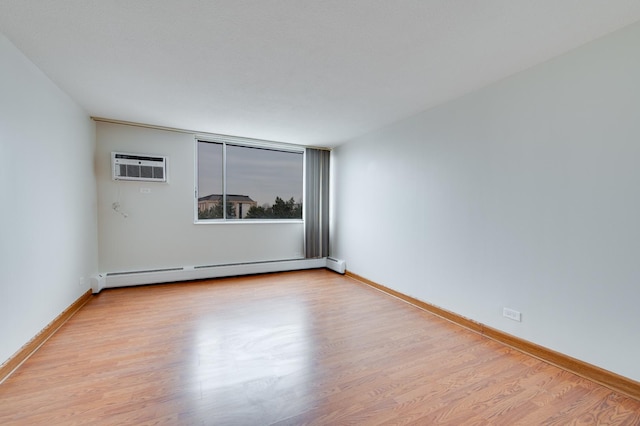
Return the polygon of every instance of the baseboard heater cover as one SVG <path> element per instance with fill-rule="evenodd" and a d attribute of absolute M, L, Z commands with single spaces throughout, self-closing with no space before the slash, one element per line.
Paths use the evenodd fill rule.
<path fill-rule="evenodd" d="M 326 267 L 336 272 L 341 274 L 345 274 L 346 268 L 346 264 L 344 260 L 338 259 L 331 257 L 327 257 L 326 260 Z"/>
<path fill-rule="evenodd" d="M 287 271 L 321 268 L 328 268 L 344 274 L 344 262 L 333 258 L 330 266 L 328 258 L 317 258 L 315 259 L 299 259 L 214 265 L 190 266 L 172 268 L 121 272 L 98 273 L 91 277 L 92 292 L 96 294 L 105 288 L 112 288 L 172 282 L 225 277 Z M 340 272 L 340 263 L 342 267 L 342 272 Z"/>

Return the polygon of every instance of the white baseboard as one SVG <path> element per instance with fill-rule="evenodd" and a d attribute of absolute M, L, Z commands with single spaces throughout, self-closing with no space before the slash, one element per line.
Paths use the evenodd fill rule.
<path fill-rule="evenodd" d="M 330 257 L 326 257 L 326 266 L 327 268 L 332 270 L 341 274 L 345 274 L 346 270 L 346 264 L 344 260 L 334 258 Z"/>
<path fill-rule="evenodd" d="M 217 265 L 189 266 L 163 269 L 134 271 L 101 273 L 94 275 L 91 279 L 93 293 L 98 293 L 105 288 L 111 288 L 182 281 L 266 273 L 321 268 L 326 267 L 344 274 L 344 261 L 332 259 L 330 267 L 327 258 L 318 258 L 316 259 L 301 259 Z M 340 272 L 340 261 L 342 266 L 342 272 Z"/>

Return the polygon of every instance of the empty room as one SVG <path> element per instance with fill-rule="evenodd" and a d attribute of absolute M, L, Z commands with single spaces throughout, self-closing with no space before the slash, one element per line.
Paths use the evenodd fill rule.
<path fill-rule="evenodd" d="M 640 2 L 633 0 L 403 0 L 141 0 L 64 0 L 58 1 L 0 0 L 0 425 L 124 424 L 217 425 L 600 425 L 640 425 L 640 192 Z"/>

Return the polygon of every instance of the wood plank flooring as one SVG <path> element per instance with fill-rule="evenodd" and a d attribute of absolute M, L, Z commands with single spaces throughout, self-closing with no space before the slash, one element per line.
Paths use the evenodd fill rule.
<path fill-rule="evenodd" d="M 0 425 L 130 424 L 213 425 L 594 425 L 640 425 L 640 402 L 614 393 L 603 387 L 522 354 L 352 280 L 325 270 L 315 270 L 176 284 L 106 290 L 94 297 L 19 369 L 0 386 Z"/>

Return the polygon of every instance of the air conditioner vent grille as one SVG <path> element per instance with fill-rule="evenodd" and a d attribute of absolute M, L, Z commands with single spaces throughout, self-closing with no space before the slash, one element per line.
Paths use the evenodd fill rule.
<path fill-rule="evenodd" d="M 112 176 L 114 180 L 154 181 L 155 182 L 166 182 L 166 157 L 161 156 L 142 155 L 112 152 Z"/>

